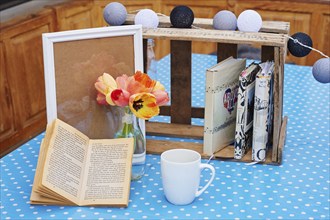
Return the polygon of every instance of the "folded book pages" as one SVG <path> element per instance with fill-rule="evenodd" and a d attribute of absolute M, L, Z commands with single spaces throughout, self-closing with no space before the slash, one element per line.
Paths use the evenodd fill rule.
<path fill-rule="evenodd" d="M 252 160 L 257 161 L 265 161 L 267 148 L 269 148 L 271 144 L 272 125 L 273 111 L 273 97 L 272 93 L 273 89 L 273 82 L 274 62 L 266 62 L 261 64 L 260 65 L 262 70 L 256 75 L 255 93 L 254 110 L 253 132 L 252 153 Z"/>
<path fill-rule="evenodd" d="M 253 121 L 254 95 L 255 91 L 255 79 L 257 74 L 260 70 L 259 65 L 255 63 L 251 63 L 246 69 L 242 71 L 239 77 L 239 84 L 238 95 L 237 108 L 236 127 L 235 131 L 234 154 L 234 159 L 241 159 L 251 147 L 252 143 L 252 137 L 253 129 L 252 131 Z"/>

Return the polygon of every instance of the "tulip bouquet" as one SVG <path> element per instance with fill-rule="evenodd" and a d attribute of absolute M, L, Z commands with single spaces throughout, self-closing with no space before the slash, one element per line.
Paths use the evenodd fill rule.
<path fill-rule="evenodd" d="M 105 73 L 96 80 L 95 87 L 98 91 L 97 98 L 97 103 L 104 105 L 108 105 L 124 107 L 128 106 L 132 113 L 139 118 L 144 119 L 148 119 L 159 114 L 159 106 L 165 105 L 169 100 L 168 94 L 165 90 L 164 86 L 158 81 L 152 80 L 147 74 L 137 71 L 134 75 L 128 76 L 125 74 L 119 76 L 115 79 L 109 74 Z"/>
<path fill-rule="evenodd" d="M 115 79 L 110 75 L 106 73 L 99 77 L 98 78 L 95 87 L 98 92 L 97 97 L 97 102 L 102 105 L 106 105 L 119 106 L 124 108 L 124 114 L 121 125 L 115 135 L 115 138 L 121 138 L 134 137 L 134 151 L 132 165 L 133 165 L 131 179 L 136 180 L 142 177 L 144 173 L 144 169 L 146 148 L 146 144 L 144 136 L 135 118 L 148 119 L 159 114 L 159 106 L 164 105 L 169 101 L 168 93 L 165 90 L 164 86 L 158 81 L 153 80 L 146 74 L 138 71 L 132 76 L 125 75 L 119 76 Z M 134 113 L 136 117 L 132 117 Z"/>

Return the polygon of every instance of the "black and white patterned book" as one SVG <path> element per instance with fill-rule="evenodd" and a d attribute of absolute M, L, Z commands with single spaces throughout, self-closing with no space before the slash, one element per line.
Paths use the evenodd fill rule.
<path fill-rule="evenodd" d="M 237 102 L 238 80 L 239 75 L 246 66 L 246 59 L 235 59 L 231 57 L 206 70 L 205 105 L 204 139 L 204 145 L 203 152 L 209 155 L 211 155 L 216 152 L 233 143 L 235 134 L 236 110 Z"/>
<path fill-rule="evenodd" d="M 272 95 L 273 82 L 274 62 L 268 62 L 268 61 L 260 64 L 261 70 L 256 76 L 255 94 L 254 109 L 253 133 L 252 150 L 252 160 L 257 161 L 265 161 L 266 159 L 267 148 L 271 145 L 272 121 L 273 102 Z"/>
<path fill-rule="evenodd" d="M 252 130 L 253 122 L 254 95 L 255 89 L 255 81 L 256 75 L 260 70 L 259 65 L 255 63 L 251 63 L 246 69 L 242 71 L 239 77 L 239 84 L 238 95 L 237 108 L 236 127 L 235 131 L 234 154 L 234 159 L 241 159 L 251 147 L 252 143 L 252 138 L 253 128 Z"/>

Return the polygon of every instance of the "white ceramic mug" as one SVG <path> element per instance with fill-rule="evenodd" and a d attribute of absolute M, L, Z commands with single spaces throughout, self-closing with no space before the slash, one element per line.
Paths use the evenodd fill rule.
<path fill-rule="evenodd" d="M 195 151 L 186 149 L 175 149 L 166 151 L 161 154 L 161 171 L 163 187 L 165 196 L 168 201 L 173 204 L 178 205 L 186 205 L 192 203 L 196 197 L 200 196 L 212 182 L 215 176 L 215 171 L 214 167 L 208 164 L 201 163 L 201 157 L 199 153 Z M 202 169 L 209 168 L 212 173 L 212 177 L 202 189 L 198 190 L 200 183 L 200 174 Z"/>

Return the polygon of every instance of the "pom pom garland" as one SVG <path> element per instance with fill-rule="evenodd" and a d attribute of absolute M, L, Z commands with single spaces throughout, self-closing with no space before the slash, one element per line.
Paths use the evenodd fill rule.
<path fill-rule="evenodd" d="M 141 9 L 136 15 L 134 21 L 135 24 L 140 24 L 145 28 L 157 28 L 159 23 L 159 19 L 158 16 L 153 10 L 149 9 Z"/>
<path fill-rule="evenodd" d="M 214 29 L 221 30 L 236 30 L 237 26 L 237 19 L 235 15 L 235 14 L 230 11 L 226 10 L 221 10 L 223 11 L 220 11 L 214 16 L 213 21 L 213 25 Z"/>
<path fill-rule="evenodd" d="M 247 32 L 257 32 L 261 29 L 262 25 L 262 19 L 258 12 L 257 12 L 253 10 L 244 10 L 239 16 L 237 20 L 237 26 L 240 31 Z"/>
<path fill-rule="evenodd" d="M 288 36 L 287 37 L 293 42 L 300 45 L 300 46 L 317 52 L 327 58 L 322 58 L 315 62 L 313 66 L 312 72 L 314 77 L 318 82 L 325 83 L 330 83 L 330 58 L 322 52 L 310 46 L 306 45 L 299 41 L 299 39 L 295 38 L 293 38 L 297 36 L 295 33 L 292 37 Z"/>
<path fill-rule="evenodd" d="M 171 11 L 170 16 L 170 20 L 172 25 L 176 28 L 189 28 L 192 26 L 194 19 L 194 14 L 192 10 L 189 7 L 185 6 L 177 6 Z"/>
<path fill-rule="evenodd" d="M 318 82 L 323 83 L 330 83 L 330 58 L 321 58 L 313 65 L 312 72 L 314 77 Z"/>
<path fill-rule="evenodd" d="M 104 8 L 103 13 L 103 17 L 104 19 L 109 25 L 116 26 L 122 25 L 125 21 L 127 16 L 127 11 L 125 7 L 125 6 L 120 3 L 116 2 L 111 2 L 113 3 L 110 3 Z"/>
<path fill-rule="evenodd" d="M 297 57 L 302 57 L 306 56 L 310 53 L 312 45 L 313 45 L 312 39 L 307 34 L 300 32 L 299 32 L 292 35 L 292 39 L 290 38 L 288 42 L 288 49 L 291 54 Z M 302 44 L 308 47 L 305 47 L 301 45 Z M 298 42 L 302 43 L 300 44 Z"/>

